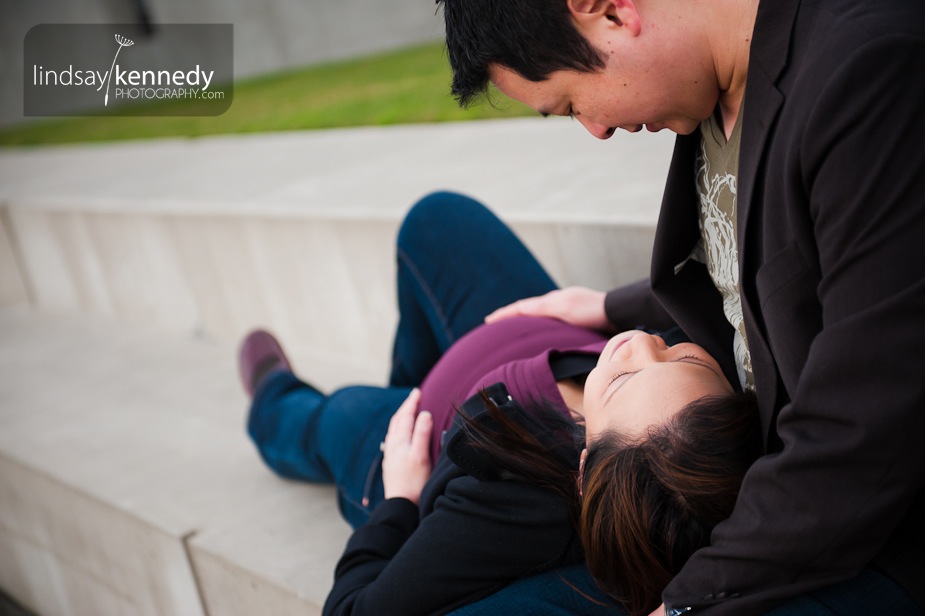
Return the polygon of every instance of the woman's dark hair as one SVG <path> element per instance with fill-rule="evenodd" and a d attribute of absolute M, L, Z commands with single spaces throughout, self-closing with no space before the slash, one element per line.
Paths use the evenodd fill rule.
<path fill-rule="evenodd" d="M 631 440 L 614 432 L 605 433 L 589 444 L 580 479 L 576 470 L 584 430 L 550 402 L 527 401 L 516 417 L 510 416 L 483 391 L 481 397 L 491 421 L 483 421 L 460 413 L 469 440 L 499 466 L 520 479 L 559 494 L 570 506 L 579 531 L 588 567 L 600 587 L 620 603 L 631 616 L 647 614 L 661 603 L 660 593 L 696 550 L 709 544 L 713 528 L 732 513 L 745 472 L 763 452 L 756 398 L 749 392 L 704 397 L 685 406 L 666 423 L 652 428 L 646 436 Z"/>
<path fill-rule="evenodd" d="M 577 524 L 579 510 L 577 481 L 578 455 L 584 443 L 584 429 L 551 402 L 540 400 L 528 400 L 514 418 L 497 405 L 484 390 L 479 395 L 487 411 L 488 422 L 467 415 L 460 409 L 459 414 L 463 422 L 462 428 L 466 433 L 472 446 L 478 449 L 497 466 L 522 481 L 548 490 L 560 496 L 568 505 Z"/>
<path fill-rule="evenodd" d="M 583 467 L 580 533 L 589 569 L 601 587 L 624 605 L 630 615 L 647 614 L 661 603 L 660 593 L 696 550 L 709 544 L 712 528 L 731 514 L 745 473 L 761 453 L 762 446 L 756 401 L 751 393 L 706 397 L 689 404 L 664 425 L 653 428 L 646 437 L 632 441 L 614 433 L 605 433 L 589 444 Z"/>
<path fill-rule="evenodd" d="M 538 82 L 545 80 L 553 72 L 559 70 L 572 70 L 590 72 L 602 69 L 606 63 L 603 54 L 589 43 L 573 25 L 566 0 L 437 0 L 437 4 L 443 4 L 447 48 L 450 64 L 453 71 L 452 92 L 462 107 L 469 106 L 475 99 L 487 91 L 489 65 L 496 64 L 509 68 L 528 80 Z"/>

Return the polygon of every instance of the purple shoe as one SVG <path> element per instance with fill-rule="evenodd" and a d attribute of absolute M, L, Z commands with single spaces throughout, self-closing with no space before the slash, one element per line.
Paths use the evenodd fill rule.
<path fill-rule="evenodd" d="M 261 382 L 272 372 L 280 370 L 291 371 L 291 366 L 281 346 L 271 333 L 261 330 L 255 330 L 248 334 L 241 344 L 239 352 L 239 373 L 242 384 L 249 397 L 253 398 L 254 393 Z"/>

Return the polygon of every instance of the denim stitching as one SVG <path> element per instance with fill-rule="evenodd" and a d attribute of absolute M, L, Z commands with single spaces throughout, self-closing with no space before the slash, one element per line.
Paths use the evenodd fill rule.
<path fill-rule="evenodd" d="M 421 288 L 437 314 L 438 319 L 441 321 L 446 337 L 451 346 L 456 340 L 449 327 L 448 320 L 442 309 L 442 307 L 437 301 L 435 295 L 427 284 L 424 277 L 416 267 L 408 254 L 399 246 L 397 250 L 397 255 L 400 261 L 404 263 Z"/>

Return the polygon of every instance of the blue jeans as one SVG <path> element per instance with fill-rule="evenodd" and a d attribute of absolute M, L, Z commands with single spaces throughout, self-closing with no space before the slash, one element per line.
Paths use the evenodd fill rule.
<path fill-rule="evenodd" d="M 381 474 L 379 445 L 385 437 L 391 416 L 410 392 L 410 388 L 369 387 L 361 386 L 342 388 L 326 396 L 288 371 L 277 371 L 263 380 L 255 394 L 248 421 L 248 431 L 262 458 L 270 468 L 283 477 L 310 482 L 335 484 L 340 512 L 346 521 L 355 529 L 365 523 L 374 507 L 384 498 Z"/>
<path fill-rule="evenodd" d="M 602 597 L 584 566 L 548 572 L 506 587 L 497 593 L 482 600 L 451 612 L 449 616 L 487 616 L 495 614 L 530 614 L 555 616 L 569 614 L 591 615 L 604 614 L 623 614 L 618 608 L 600 606 L 587 602 L 576 605 L 570 602 L 576 601 L 575 590 L 559 583 L 559 571 L 570 571 L 569 581 L 573 586 L 597 599 Z M 916 616 L 924 614 L 906 592 L 891 579 L 875 570 L 867 568 L 854 579 L 802 595 L 769 612 L 766 616 L 867 616 L 881 614 Z"/>
<path fill-rule="evenodd" d="M 584 564 L 554 570 L 515 582 L 489 597 L 450 612 L 447 616 L 493 616 L 500 615 L 535 616 L 622 616 L 626 613 L 610 598 L 599 589 Z"/>
<path fill-rule="evenodd" d="M 889 577 L 871 568 L 866 568 L 854 579 L 802 595 L 791 600 L 770 612 L 768 616 L 866 616 L 876 614 L 889 614 L 895 616 L 912 616 L 923 615 L 922 611 L 905 591 Z"/>
<path fill-rule="evenodd" d="M 400 316 L 393 349 L 390 385 L 407 387 L 419 384 L 443 353 L 460 337 L 482 323 L 485 316 L 496 309 L 524 298 L 543 294 L 556 288 L 554 282 L 530 252 L 505 224 L 478 202 L 459 194 L 440 192 L 426 197 L 416 204 L 407 215 L 398 234 L 397 249 L 398 270 L 397 283 L 398 306 Z"/>
<path fill-rule="evenodd" d="M 508 303 L 555 289 L 555 283 L 520 240 L 489 210 L 472 199 L 454 193 L 434 193 L 419 201 L 406 216 L 397 238 L 397 273 L 399 320 L 394 342 L 390 381 L 387 387 L 360 386 L 340 389 L 326 396 L 288 372 L 277 372 L 262 381 L 255 394 L 248 421 L 248 431 L 266 464 L 283 477 L 311 482 L 336 484 L 341 514 L 355 528 L 363 524 L 383 497 L 379 445 L 384 438 L 390 418 L 412 388 L 420 384 L 433 365 L 457 339 L 482 322 L 485 315 Z"/>

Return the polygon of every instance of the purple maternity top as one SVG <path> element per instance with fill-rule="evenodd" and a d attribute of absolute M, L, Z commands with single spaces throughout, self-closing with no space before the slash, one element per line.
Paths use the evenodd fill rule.
<path fill-rule="evenodd" d="M 475 328 L 457 341 L 434 366 L 421 385 L 420 409 L 428 411 L 434 416 L 434 427 L 431 448 L 432 459 L 436 460 L 441 448 L 443 434 L 450 428 L 457 408 L 467 399 L 481 389 L 498 382 L 503 382 L 514 399 L 523 402 L 531 399 L 548 400 L 567 413 L 567 408 L 558 389 L 549 361 L 552 352 L 582 352 L 599 354 L 609 338 L 603 334 L 570 325 L 554 319 L 530 317 L 514 317 Z"/>

